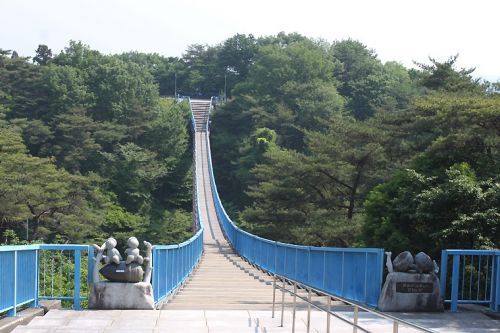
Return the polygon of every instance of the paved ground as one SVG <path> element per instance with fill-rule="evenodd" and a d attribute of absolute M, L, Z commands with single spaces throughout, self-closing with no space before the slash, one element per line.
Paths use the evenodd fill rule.
<path fill-rule="evenodd" d="M 21 326 L 15 329 L 13 333 L 103 333 L 108 332 L 133 333 L 158 333 L 162 332 L 201 333 L 266 333 L 291 332 L 292 320 L 291 312 L 285 311 L 285 326 L 280 328 L 280 313 L 276 313 L 276 318 L 272 319 L 270 311 L 242 310 L 174 310 L 148 311 L 91 311 L 51 310 L 43 317 L 37 317 L 27 326 Z M 457 332 L 470 333 L 487 333 L 500 332 L 500 322 L 491 319 L 480 313 L 464 313 L 454 314 L 447 313 L 443 314 L 421 314 L 411 320 L 440 332 L 453 333 Z M 371 332 L 380 333 L 392 332 L 392 323 L 361 312 L 359 324 Z M 326 314 L 312 310 L 310 332 L 326 332 Z M 296 322 L 296 332 L 306 333 L 307 311 L 298 311 Z M 352 328 L 332 317 L 331 332 L 340 333 L 352 333 Z M 352 313 L 344 312 L 338 314 L 352 321 Z M 399 332 L 411 333 L 417 331 L 401 327 Z"/>

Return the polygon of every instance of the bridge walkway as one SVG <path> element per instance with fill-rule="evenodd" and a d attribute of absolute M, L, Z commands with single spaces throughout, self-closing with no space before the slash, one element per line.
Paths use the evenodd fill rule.
<path fill-rule="evenodd" d="M 196 176 L 199 192 L 200 219 L 204 229 L 204 254 L 198 268 L 182 288 L 164 305 L 163 309 L 218 310 L 270 310 L 272 305 L 272 277 L 250 265 L 236 254 L 225 239 L 216 214 L 210 181 L 206 135 L 205 131 L 209 113 L 210 101 L 198 100 L 192 100 L 191 105 L 196 124 L 195 138 L 196 142 L 195 160 L 196 166 Z"/>

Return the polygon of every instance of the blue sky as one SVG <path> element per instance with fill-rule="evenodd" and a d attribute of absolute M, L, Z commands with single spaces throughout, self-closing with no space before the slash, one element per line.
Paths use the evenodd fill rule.
<path fill-rule="evenodd" d="M 465 67 L 476 67 L 476 75 L 495 81 L 500 79 L 500 49 L 498 23 L 500 1 L 492 0 L 458 1 L 442 0 L 348 0 L 309 0 L 305 1 L 259 0 L 246 1 L 230 0 L 175 0 L 54 0 L 36 1 L 30 0 L 16 1 L 0 0 L 0 21 L 3 27 L 0 37 L 0 48 L 17 50 L 21 55 L 32 56 L 38 44 L 47 44 L 55 53 L 67 46 L 70 39 L 79 40 L 104 53 L 118 53 L 132 50 L 157 53 L 173 56 L 180 56 L 187 46 L 194 43 L 215 44 L 237 33 L 251 33 L 257 36 L 275 34 L 281 31 L 300 33 L 307 36 L 331 41 L 350 37 L 359 40 L 375 50 L 383 61 L 395 60 L 410 68 L 412 61 L 426 62 L 428 56 L 443 60 L 456 53 L 460 53 L 459 65 Z"/>

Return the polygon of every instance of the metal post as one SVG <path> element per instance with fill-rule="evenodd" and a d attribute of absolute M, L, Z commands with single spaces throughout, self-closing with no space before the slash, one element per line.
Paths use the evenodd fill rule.
<path fill-rule="evenodd" d="M 43 294 L 45 297 L 46 293 L 46 257 L 44 254 L 43 259 Z M 40 257 L 42 253 L 43 253 L 40 249 Z"/>
<path fill-rule="evenodd" d="M 353 322 L 354 324 L 353 329 L 353 333 L 357 333 L 357 327 L 356 327 L 358 324 L 358 320 L 359 310 L 358 306 L 354 306 L 354 315 Z"/>
<path fill-rule="evenodd" d="M 274 273 L 273 278 L 273 295 L 272 312 L 272 318 L 274 318 L 275 310 L 275 298 L 276 294 L 275 296 L 276 290 L 276 276 Z"/>
<path fill-rule="evenodd" d="M 54 296 L 54 256 L 53 252 L 49 252 L 51 253 L 51 296 Z"/>
<path fill-rule="evenodd" d="M 38 307 L 39 284 L 40 268 L 40 260 L 39 251 L 41 251 L 37 249 L 36 251 L 35 249 L 35 264 L 36 266 L 35 270 L 36 274 L 35 281 L 35 289 L 33 307 Z"/>
<path fill-rule="evenodd" d="M 284 317 L 284 309 L 285 301 L 284 303 L 285 295 L 285 278 L 283 278 L 282 281 L 283 281 L 282 292 L 282 301 L 281 299 L 282 304 L 281 311 L 281 327 L 283 327 Z"/>
<path fill-rule="evenodd" d="M 440 273 L 440 289 L 441 299 L 444 301 L 446 297 L 446 291 L 447 271 L 448 257 L 447 250 L 442 250 L 441 254 Z"/>
<path fill-rule="evenodd" d="M 307 333 L 311 332 L 310 331 L 310 325 L 311 307 L 311 289 L 309 289 L 308 292 L 308 304 L 307 321 Z"/>
<path fill-rule="evenodd" d="M 458 308 L 458 297 L 459 277 L 460 255 L 459 255 L 454 254 L 453 257 L 452 279 L 451 303 L 451 312 L 457 312 Z"/>
<path fill-rule="evenodd" d="M 93 278 L 94 258 L 94 250 L 93 246 L 88 246 L 87 251 L 87 257 L 88 255 L 87 262 L 88 272 L 87 276 L 87 280 L 88 290 L 90 290 L 90 286 L 91 286 L 93 282 Z M 99 265 L 99 263 L 94 263 L 97 265 Z"/>
<path fill-rule="evenodd" d="M 328 296 L 327 303 L 327 322 L 326 333 L 330 333 L 330 322 L 331 302 L 331 298 L 332 297 Z"/>
<path fill-rule="evenodd" d="M 176 83 L 177 79 L 177 75 L 178 74 L 174 73 L 174 97 L 177 101 L 177 87 Z"/>
<path fill-rule="evenodd" d="M 490 304 L 490 308 L 494 311 L 499 311 L 500 309 L 500 254 L 494 254 L 492 258 L 492 259 L 495 263 L 495 268 L 493 272 L 492 270 L 492 278 L 495 271 L 496 273 L 496 281 L 491 282 L 492 286 L 495 285 L 496 293 L 496 295 L 492 296 L 491 297 Z M 494 300 L 493 302 L 493 298 L 494 296 Z"/>
<path fill-rule="evenodd" d="M 227 67 L 225 67 L 224 80 L 224 101 L 226 104 L 227 98 Z"/>
<path fill-rule="evenodd" d="M 74 287 L 73 308 L 79 311 L 80 307 L 80 289 L 81 267 L 81 254 L 80 250 L 75 250 L 74 253 L 74 265 L 75 269 L 74 276 Z"/>
<path fill-rule="evenodd" d="M 294 287 L 293 304 L 293 309 L 292 326 L 292 333 L 296 332 L 295 331 L 295 327 L 296 311 L 296 303 L 297 285 L 298 284 L 294 283 Z"/>
<path fill-rule="evenodd" d="M 12 309 L 8 311 L 8 316 L 17 316 L 17 262 L 18 264 L 17 255 L 17 251 L 14 251 L 14 265 L 13 278 L 14 276 L 13 283 L 13 307 Z"/>
<path fill-rule="evenodd" d="M 398 333 L 398 323 L 399 322 L 395 321 L 393 323 L 393 333 Z"/>

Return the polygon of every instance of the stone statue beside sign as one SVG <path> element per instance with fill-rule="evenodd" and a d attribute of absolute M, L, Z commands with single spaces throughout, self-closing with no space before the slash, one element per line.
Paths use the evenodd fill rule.
<path fill-rule="evenodd" d="M 378 303 L 379 310 L 384 311 L 416 312 L 421 311 L 430 312 L 435 311 L 443 311 L 443 305 L 440 295 L 440 287 L 439 280 L 437 276 L 439 269 L 436 263 L 426 254 L 422 252 L 418 253 L 415 257 L 408 251 L 404 251 L 397 256 L 392 262 L 392 252 L 386 252 L 387 257 L 386 266 L 389 273 L 386 278 Z"/>
<path fill-rule="evenodd" d="M 126 260 L 122 260 L 122 256 L 116 248 L 117 241 L 113 238 L 108 238 L 102 246 L 92 245 L 97 253 L 94 259 L 93 282 L 91 293 L 89 300 L 89 308 L 94 309 L 154 309 L 154 304 L 152 287 L 151 283 L 152 265 L 152 246 L 149 242 L 143 241 L 146 248 L 146 254 L 144 257 L 139 254 L 139 242 L 136 237 L 130 237 L 127 242 L 128 247 L 125 252 L 126 256 Z M 104 261 L 105 265 L 99 270 L 100 261 Z M 101 282 L 100 273 L 108 280 Z M 145 263 L 145 270 L 141 265 Z"/>

